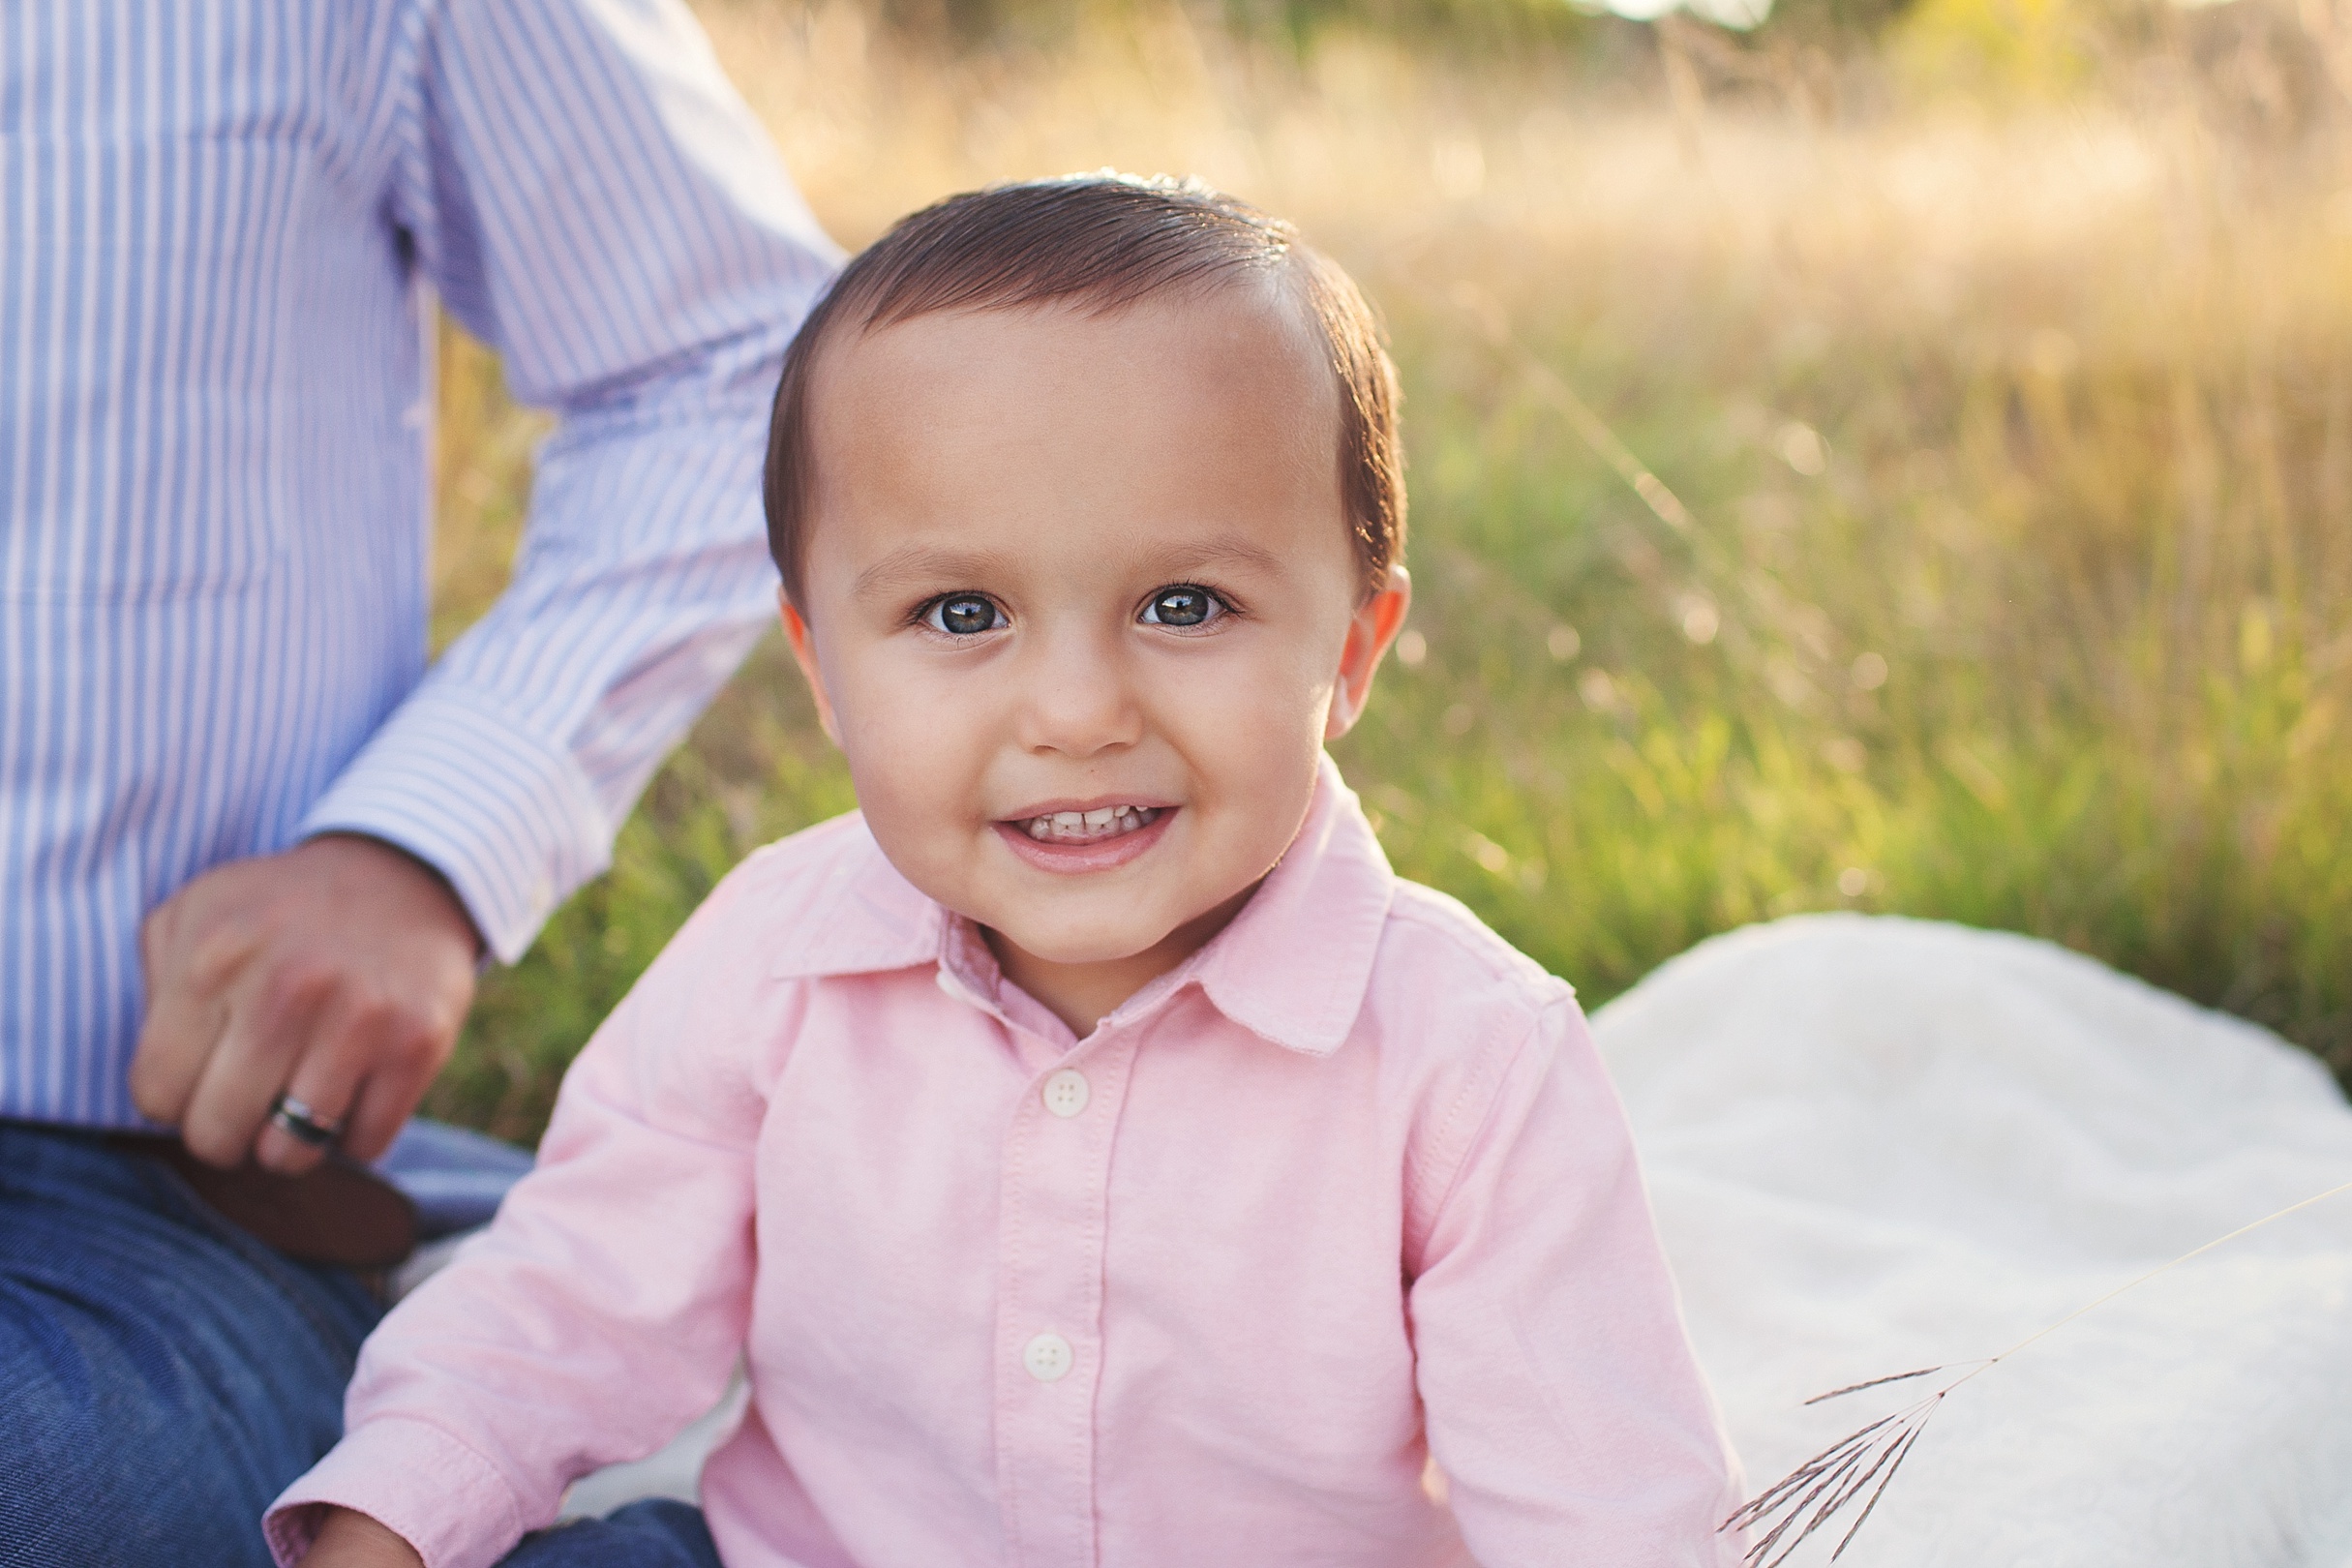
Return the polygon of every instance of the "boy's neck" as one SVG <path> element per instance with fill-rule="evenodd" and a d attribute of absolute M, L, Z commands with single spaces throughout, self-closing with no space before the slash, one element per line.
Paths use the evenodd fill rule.
<path fill-rule="evenodd" d="M 1059 1017 L 1079 1040 L 1091 1034 L 1102 1018 L 1150 982 L 1178 967 L 1224 928 L 1255 890 L 1255 883 L 1217 907 L 1175 929 L 1152 948 L 1127 957 L 1075 963 L 1058 962 L 1030 953 L 990 927 L 980 928 L 1005 977 Z"/>

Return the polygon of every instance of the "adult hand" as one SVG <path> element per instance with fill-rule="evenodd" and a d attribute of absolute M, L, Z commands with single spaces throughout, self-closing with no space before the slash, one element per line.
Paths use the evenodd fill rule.
<path fill-rule="evenodd" d="M 302 1568 L 422 1568 L 422 1558 L 406 1540 L 369 1516 L 341 1508 L 328 1508 L 310 1552 L 301 1559 Z"/>
<path fill-rule="evenodd" d="M 145 1116 L 178 1128 L 189 1150 L 207 1162 L 231 1168 L 252 1156 L 266 1167 L 292 1174 L 310 1169 L 323 1155 L 266 1120 L 282 1091 L 304 1102 L 319 1121 L 342 1126 L 341 1148 L 359 1161 L 373 1160 L 389 1145 L 448 1055 L 471 999 L 480 940 L 462 905 L 440 876 L 400 850 L 365 837 L 330 833 L 276 855 L 226 863 L 195 879 L 148 916 L 140 934 L 149 1008 L 131 1071 L 132 1096 Z"/>

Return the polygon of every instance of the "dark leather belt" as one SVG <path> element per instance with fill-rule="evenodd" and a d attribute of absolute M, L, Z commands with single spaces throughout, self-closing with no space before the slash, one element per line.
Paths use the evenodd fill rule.
<path fill-rule="evenodd" d="M 408 1258 L 418 1243 L 415 1205 L 400 1191 L 361 1164 L 332 1153 L 308 1173 L 292 1177 L 251 1164 L 226 1171 L 197 1160 L 175 1136 L 123 1132 L 106 1135 L 107 1145 L 154 1160 L 174 1171 L 206 1204 L 266 1245 L 300 1260 L 361 1270 L 385 1270 Z"/>

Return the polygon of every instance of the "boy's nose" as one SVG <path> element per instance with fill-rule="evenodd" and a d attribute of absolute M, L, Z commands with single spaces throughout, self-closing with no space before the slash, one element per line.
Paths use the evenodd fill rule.
<path fill-rule="evenodd" d="M 1077 759 L 1135 743 L 1143 733 L 1143 709 L 1132 687 L 1127 663 L 1116 651 L 1089 639 L 1073 638 L 1040 649 L 1029 668 L 1018 673 L 1024 686 L 1017 707 L 1016 740 L 1026 750 L 1058 752 Z"/>

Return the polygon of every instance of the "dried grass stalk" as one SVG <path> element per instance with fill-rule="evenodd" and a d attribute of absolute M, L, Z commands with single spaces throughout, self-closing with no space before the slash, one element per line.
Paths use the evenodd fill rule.
<path fill-rule="evenodd" d="M 1978 1362 L 1948 1364 L 1866 1379 L 1805 1400 L 1808 1406 L 1872 1389 L 1952 1372 L 1956 1373 L 1940 1388 L 1905 1407 L 1857 1430 L 1815 1455 L 1732 1514 L 1720 1528 L 1759 1530 L 1744 1558 L 1754 1568 L 1778 1568 L 1807 1540 L 1867 1493 L 1867 1500 L 1829 1556 L 1835 1563 L 1866 1523 L 1943 1402 L 1958 1388 L 2022 1350 L 2135 1287 L 2233 1240 L 2352 1189 L 2351 1181 L 2296 1202 L 2196 1248 L 2112 1289 L 1992 1357 Z"/>

